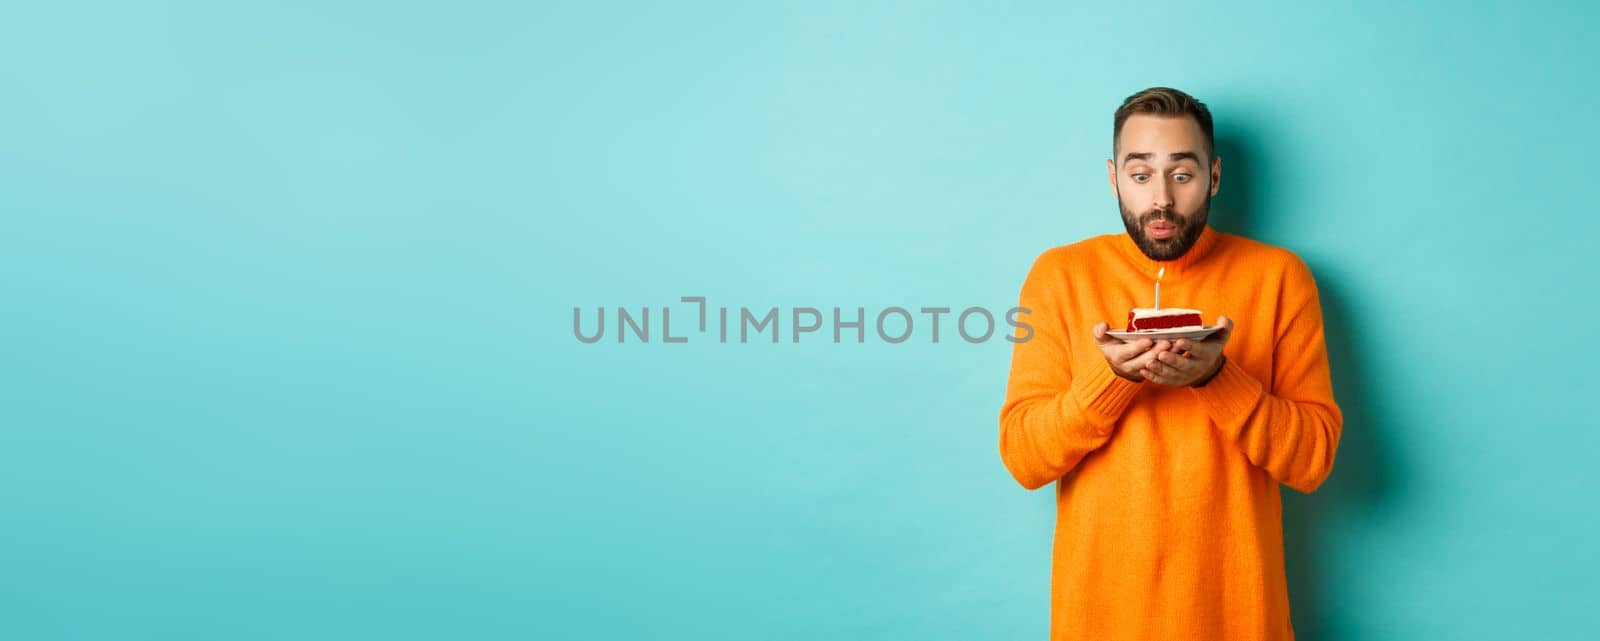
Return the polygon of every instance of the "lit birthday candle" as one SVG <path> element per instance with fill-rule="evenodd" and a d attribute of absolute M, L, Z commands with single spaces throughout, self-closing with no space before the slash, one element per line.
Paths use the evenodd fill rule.
<path fill-rule="evenodd" d="M 1154 309 L 1160 309 L 1160 280 L 1164 274 L 1164 266 L 1162 266 L 1158 272 L 1155 283 L 1154 302 Z"/>

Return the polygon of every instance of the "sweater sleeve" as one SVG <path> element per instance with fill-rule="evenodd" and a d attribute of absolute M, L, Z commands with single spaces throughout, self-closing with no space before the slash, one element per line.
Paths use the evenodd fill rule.
<path fill-rule="evenodd" d="M 1014 345 L 1006 396 L 999 418 L 999 448 L 1003 464 L 1023 487 L 1033 491 L 1069 473 L 1085 456 L 1108 441 L 1116 422 L 1142 384 L 1117 377 L 1107 364 L 1077 373 L 1071 371 L 1068 331 L 1083 333 L 1082 340 L 1092 340 L 1090 327 L 1067 327 L 1065 266 L 1049 251 L 1034 263 L 1021 290 L 1019 304 L 1032 331 L 1020 327 Z"/>
<path fill-rule="evenodd" d="M 1274 342 L 1272 380 L 1269 388 L 1230 358 L 1207 385 L 1192 390 L 1199 397 L 1216 427 L 1245 454 L 1246 458 L 1280 482 L 1304 494 L 1314 491 L 1330 475 L 1342 429 L 1342 414 L 1334 399 L 1328 362 L 1321 309 L 1315 283 L 1308 268 L 1296 257 L 1291 263 L 1283 297 L 1288 314 Z"/>

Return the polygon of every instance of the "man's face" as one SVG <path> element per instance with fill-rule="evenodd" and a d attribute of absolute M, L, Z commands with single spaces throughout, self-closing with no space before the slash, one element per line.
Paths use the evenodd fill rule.
<path fill-rule="evenodd" d="M 1108 163 L 1108 175 L 1128 233 L 1146 256 L 1154 260 L 1173 260 L 1185 254 L 1198 239 L 1207 221 L 1210 201 L 1220 185 L 1220 158 L 1207 158 L 1204 136 L 1194 118 L 1134 114 L 1126 120 L 1114 147 L 1115 156 Z"/>

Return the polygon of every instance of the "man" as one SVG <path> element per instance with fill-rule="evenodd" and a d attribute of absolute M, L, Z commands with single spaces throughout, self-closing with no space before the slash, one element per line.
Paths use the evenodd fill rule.
<path fill-rule="evenodd" d="M 1332 391 L 1317 289 L 1307 265 L 1288 250 L 1213 230 L 1207 223 L 1210 203 L 1221 183 L 1221 159 L 1216 156 L 1211 115 L 1203 104 L 1179 90 L 1153 87 L 1129 97 L 1114 114 L 1113 155 L 1107 164 L 1110 187 L 1118 200 L 1127 234 L 1108 234 L 1047 250 L 1035 261 L 1021 289 L 1020 306 L 1030 309 L 1033 338 L 1016 344 L 1000 421 L 1000 457 L 1015 479 L 1030 491 L 1056 481 L 1057 522 L 1053 547 L 1051 639 L 1292 640 L 1283 555 L 1280 483 L 1309 494 L 1332 470 L 1343 421 Z M 1142 340 L 1126 343 L 1107 335 L 1108 320 L 1123 321 L 1132 307 L 1153 307 L 1152 285 L 1162 267 L 1161 304 L 1216 314 L 1221 329 L 1204 340 Z"/>

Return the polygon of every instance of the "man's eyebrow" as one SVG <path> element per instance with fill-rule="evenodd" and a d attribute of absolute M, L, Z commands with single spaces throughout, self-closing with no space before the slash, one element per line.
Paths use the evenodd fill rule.
<path fill-rule="evenodd" d="M 1169 160 L 1174 161 L 1178 161 L 1186 159 L 1199 163 L 1199 157 L 1197 153 L 1192 151 L 1182 151 L 1169 154 Z M 1124 163 L 1130 162 L 1134 160 L 1139 160 L 1150 161 L 1155 155 L 1150 152 L 1128 152 L 1124 158 Z"/>

